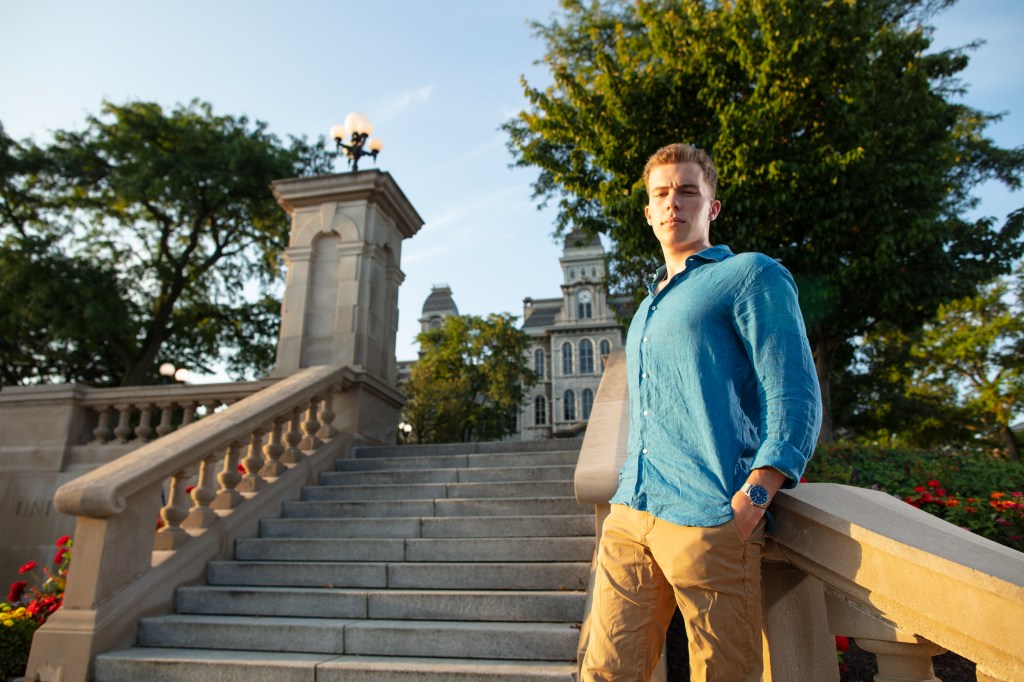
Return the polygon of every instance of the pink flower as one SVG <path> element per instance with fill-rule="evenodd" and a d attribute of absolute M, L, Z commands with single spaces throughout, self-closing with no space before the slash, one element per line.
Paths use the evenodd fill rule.
<path fill-rule="evenodd" d="M 20 567 L 19 572 L 20 574 L 24 574 L 33 570 L 36 568 L 37 564 L 35 561 L 30 561 Z"/>

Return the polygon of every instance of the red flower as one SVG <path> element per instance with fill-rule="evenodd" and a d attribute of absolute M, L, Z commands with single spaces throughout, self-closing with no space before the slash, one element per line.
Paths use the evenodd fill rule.
<path fill-rule="evenodd" d="M 35 561 L 30 561 L 20 567 L 19 572 L 20 574 L 24 574 L 31 571 L 35 569 L 37 565 Z"/>
<path fill-rule="evenodd" d="M 62 535 L 56 542 L 56 546 L 58 548 L 67 546 L 71 541 L 71 537 L 68 535 Z"/>
<path fill-rule="evenodd" d="M 848 637 L 836 635 L 835 638 L 836 649 L 840 652 L 845 653 L 849 650 L 849 641 Z"/>
<path fill-rule="evenodd" d="M 939 481 L 934 479 L 928 481 L 928 486 L 934 488 L 938 488 L 940 485 Z"/>
<path fill-rule="evenodd" d="M 18 581 L 11 584 L 8 599 L 9 603 L 13 604 L 20 600 L 28 583 L 24 581 Z"/>
<path fill-rule="evenodd" d="M 920 493 L 924 493 L 925 491 L 925 487 L 923 486 L 918 486 L 914 487 L 914 492 Z"/>
<path fill-rule="evenodd" d="M 70 551 L 65 547 L 60 547 L 54 557 L 53 563 L 59 566 L 63 561 L 67 552 Z"/>

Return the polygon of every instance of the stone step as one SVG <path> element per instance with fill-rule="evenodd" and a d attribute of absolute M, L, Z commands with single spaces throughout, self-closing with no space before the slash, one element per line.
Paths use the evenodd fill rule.
<path fill-rule="evenodd" d="M 411 444 L 388 446 L 360 446 L 353 449 L 353 457 L 360 458 L 418 456 L 445 454 L 492 454 L 496 453 L 509 454 L 524 454 L 555 451 L 572 451 L 578 453 L 582 445 L 582 439 L 567 439 L 561 440 L 489 442 L 483 443 L 458 443 L 421 445 Z"/>
<path fill-rule="evenodd" d="M 309 561 L 434 562 L 525 562 L 548 561 L 588 561 L 593 554 L 594 542 L 593 537 L 547 538 L 528 537 L 524 538 L 241 538 L 235 543 L 235 559 L 242 561 L 286 561 L 300 559 Z"/>
<path fill-rule="evenodd" d="M 174 614 L 143 619 L 139 622 L 138 641 L 140 646 L 330 654 L 484 658 L 541 661 L 571 661 L 574 657 L 580 629 L 564 623 L 519 623 L 495 622 L 360 620 L 351 619 L 184 615 Z"/>
<path fill-rule="evenodd" d="M 364 471 L 333 471 L 325 472 L 320 475 L 319 483 L 325 485 L 386 485 L 418 483 L 494 482 L 543 480 L 548 481 L 572 481 L 575 469 L 574 465 L 540 465 L 536 466 L 412 469 L 368 470 Z"/>
<path fill-rule="evenodd" d="M 412 589 L 574 590 L 586 589 L 590 568 L 590 560 L 571 562 L 566 561 L 527 563 L 483 562 L 420 562 L 416 563 L 279 561 L 215 561 L 208 564 L 207 581 L 209 585 L 251 586 L 336 587 Z"/>
<path fill-rule="evenodd" d="M 526 454 L 479 454 L 457 455 L 413 456 L 372 458 L 339 459 L 335 466 L 337 471 L 402 470 L 407 469 L 469 468 L 515 467 L 532 466 L 575 466 L 578 456 L 578 451 L 554 451 Z"/>
<path fill-rule="evenodd" d="M 287 501 L 282 504 L 282 516 L 286 518 L 340 518 L 457 516 L 510 516 L 591 514 L 594 507 L 579 504 L 573 496 L 552 498 L 516 498 L 451 500 L 447 499 L 422 500 L 330 501 Z"/>
<path fill-rule="evenodd" d="M 256 616 L 340 618 L 345 619 L 359 618 L 409 620 L 538 622 L 559 622 L 578 621 L 582 619 L 586 594 L 580 591 L 419 590 L 386 589 L 376 590 L 327 588 L 214 586 L 195 586 L 178 589 L 176 600 L 176 613 L 181 614 Z"/>
<path fill-rule="evenodd" d="M 266 538 L 346 538 L 483 537 L 592 536 L 595 532 L 593 515 L 585 514 L 566 515 L 499 517 L 412 517 L 339 519 L 293 518 L 265 519 L 261 521 L 260 536 Z"/>
<path fill-rule="evenodd" d="M 327 485 L 307 486 L 302 489 L 301 500 L 306 501 L 363 501 L 386 500 L 460 499 L 535 497 L 568 497 L 574 495 L 573 481 L 515 481 L 492 483 L 435 483 L 384 485 Z"/>
<path fill-rule="evenodd" d="M 375 656 L 337 656 L 326 654 L 274 653 L 192 649 L 135 648 L 103 654 L 96 658 L 96 682 L 208 682 L 416 682 L 571 682 L 575 680 L 576 667 L 574 663 Z"/>

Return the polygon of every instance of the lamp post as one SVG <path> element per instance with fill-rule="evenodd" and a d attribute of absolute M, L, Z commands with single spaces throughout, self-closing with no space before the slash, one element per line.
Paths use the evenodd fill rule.
<path fill-rule="evenodd" d="M 160 365 L 159 372 L 164 384 L 169 384 L 175 381 L 182 383 L 188 383 L 191 379 L 191 372 L 185 368 L 176 368 L 171 362 L 165 362 Z"/>
<path fill-rule="evenodd" d="M 345 119 L 344 124 L 336 124 L 330 128 L 330 136 L 335 140 L 339 153 L 343 151 L 349 160 L 352 171 L 356 171 L 360 157 L 370 156 L 375 160 L 378 153 L 382 150 L 383 144 L 379 138 L 369 138 L 372 131 L 372 125 L 366 116 L 357 112 L 351 112 Z M 346 143 L 345 138 L 350 136 L 350 142 Z"/>
<path fill-rule="evenodd" d="M 400 440 L 403 444 L 407 442 L 413 429 L 411 425 L 406 422 L 401 422 L 398 426 L 398 431 L 400 438 Z"/>

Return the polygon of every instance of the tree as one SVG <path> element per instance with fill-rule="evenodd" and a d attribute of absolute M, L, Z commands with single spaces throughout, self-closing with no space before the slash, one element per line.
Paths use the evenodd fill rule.
<path fill-rule="evenodd" d="M 719 196 L 724 206 L 711 237 L 740 251 L 759 250 L 781 260 L 796 277 L 822 392 L 825 416 L 821 439 L 833 438 L 832 381 L 841 380 L 854 356 L 853 340 L 884 324 L 910 329 L 930 318 L 939 304 L 970 294 L 978 284 L 1005 272 L 1021 251 L 1024 226 L 1018 217 L 997 230 L 993 220 L 966 221 L 961 215 L 975 204 L 969 192 L 979 181 L 995 178 L 1016 189 L 1024 172 L 1024 148 L 1002 150 L 982 135 L 985 127 L 1000 117 L 979 112 L 953 101 L 961 89 L 955 77 L 967 64 L 965 49 L 931 53 L 927 19 L 950 2 L 891 0 L 823 3 L 818 0 L 737 0 L 728 3 L 687 0 L 593 1 L 563 0 L 563 16 L 535 29 L 546 45 L 553 84 L 543 90 L 523 83 L 532 107 L 505 125 L 517 165 L 540 169 L 533 190 L 545 201 L 558 197 L 559 227 L 606 233 L 613 239 L 612 266 L 618 287 L 633 291 L 655 268 L 661 252 L 641 217 L 646 195 L 639 171 L 652 151 L 669 142 L 688 141 L 711 151 L 720 170 Z"/>
<path fill-rule="evenodd" d="M 24 310 L 18 298 L 0 303 L 0 316 L 17 322 L 23 333 L 11 343 L 34 362 L 4 363 L 4 381 L 81 380 L 127 385 L 155 382 L 160 357 L 206 371 L 226 347 L 235 349 L 227 358 L 229 369 L 238 374 L 266 371 L 272 361 L 278 320 L 276 304 L 266 294 L 280 279 L 278 256 L 287 242 L 288 220 L 271 195 L 268 184 L 275 179 L 329 170 L 329 157 L 320 147 L 295 138 L 287 148 L 259 122 L 250 125 L 247 118 L 215 115 L 210 105 L 195 101 L 167 112 L 156 103 L 134 102 L 123 105 L 104 103 L 100 117 L 89 117 L 83 132 L 57 131 L 52 146 L 42 149 L 29 142 L 19 144 L 2 134 L 0 214 L 5 259 L 19 262 L 19 270 L 34 287 L 45 281 Z M 108 310 L 53 327 L 53 319 L 92 300 L 101 295 Z M 83 359 L 72 368 L 55 360 L 63 348 L 73 348 Z M 253 303 L 242 292 L 252 283 L 263 289 L 263 296 Z M 11 273 L 6 286 L 19 286 L 15 273 Z"/>
<path fill-rule="evenodd" d="M 419 333 L 420 355 L 404 388 L 408 401 L 404 409 L 405 420 L 413 427 L 412 436 L 420 443 L 465 442 L 495 440 L 513 432 L 526 393 L 537 379 L 524 360 L 529 343 L 526 335 L 514 326 L 515 317 L 508 314 L 492 314 L 485 318 L 473 316 L 448 316 L 441 327 Z"/>
<path fill-rule="evenodd" d="M 988 433 L 997 434 L 1011 459 L 1020 462 L 1019 446 L 1011 429 L 1012 419 L 1024 409 L 1024 298 L 1024 266 L 1016 272 L 1016 292 L 1007 280 L 998 280 L 982 288 L 978 294 L 956 300 L 941 306 L 934 321 L 925 326 L 922 338 L 913 348 L 912 353 L 921 363 L 912 392 L 951 391 L 960 397 L 958 401 L 973 419 Z"/>

